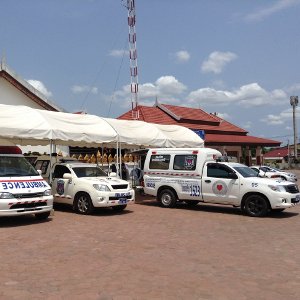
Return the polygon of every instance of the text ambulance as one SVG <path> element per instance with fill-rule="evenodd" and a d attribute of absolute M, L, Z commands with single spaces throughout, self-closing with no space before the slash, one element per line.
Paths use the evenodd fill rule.
<path fill-rule="evenodd" d="M 49 216 L 53 208 L 53 197 L 51 193 L 51 189 L 48 184 L 34 168 L 24 157 L 21 151 L 18 147 L 10 146 L 0 146 L 0 216 L 17 216 L 21 215 L 34 214 L 37 219 L 47 219 Z"/>
<path fill-rule="evenodd" d="M 235 207 L 239 207 L 250 216 L 259 217 L 266 215 L 272 209 L 282 211 L 299 203 L 300 199 L 300 195 L 298 187 L 295 183 L 284 181 L 257 177 L 257 173 L 250 168 L 242 164 L 237 163 L 217 162 L 216 159 L 221 156 L 220 152 L 216 150 L 207 148 L 191 149 L 187 148 L 163 148 L 159 149 L 150 149 L 147 154 L 144 167 L 144 193 L 155 196 L 163 207 L 174 207 L 178 200 L 183 201 L 190 205 L 194 205 L 200 202 L 231 205 Z"/>

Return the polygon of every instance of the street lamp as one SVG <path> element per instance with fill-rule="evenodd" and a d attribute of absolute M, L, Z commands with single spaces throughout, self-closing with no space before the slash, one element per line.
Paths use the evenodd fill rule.
<path fill-rule="evenodd" d="M 297 134 L 296 117 L 296 106 L 298 106 L 298 96 L 290 96 L 290 103 L 293 108 L 293 122 L 294 140 L 294 154 L 296 160 L 297 158 Z"/>

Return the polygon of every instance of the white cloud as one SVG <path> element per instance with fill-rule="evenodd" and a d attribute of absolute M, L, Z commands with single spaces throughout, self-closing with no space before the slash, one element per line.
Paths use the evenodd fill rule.
<path fill-rule="evenodd" d="M 245 107 L 249 107 L 267 105 L 275 105 L 284 104 L 283 100 L 286 100 L 288 97 L 285 91 L 277 89 L 269 92 L 261 87 L 256 83 L 250 83 L 252 84 L 244 85 L 237 89 L 231 91 L 225 90 L 216 90 L 212 88 L 202 88 L 195 91 L 190 92 L 187 98 L 188 101 L 193 104 L 208 105 L 229 105 L 234 103 Z"/>
<path fill-rule="evenodd" d="M 242 123 L 242 128 L 246 129 L 250 129 L 252 126 L 252 122 L 250 121 L 245 122 L 243 125 Z"/>
<path fill-rule="evenodd" d="M 261 121 L 268 124 L 269 125 L 280 125 L 285 123 L 286 122 L 291 122 L 292 124 L 292 108 L 291 108 L 284 110 L 280 113 L 277 115 L 272 114 L 268 114 L 266 118 L 265 119 L 261 119 Z M 298 114 L 300 113 L 300 109 L 298 106 L 296 109 L 296 113 Z M 291 129 L 291 127 L 286 127 L 286 129 Z"/>
<path fill-rule="evenodd" d="M 114 49 L 116 50 L 112 50 L 109 52 L 109 56 L 116 57 L 123 57 L 125 55 L 129 55 L 129 51 L 127 50 L 122 50 Z"/>
<path fill-rule="evenodd" d="M 174 54 L 176 62 L 180 63 L 184 63 L 190 60 L 190 55 L 188 51 L 182 50 L 180 51 L 179 51 Z"/>
<path fill-rule="evenodd" d="M 138 96 L 138 101 L 140 105 L 153 105 L 156 99 L 164 103 L 170 103 L 174 104 L 179 103 L 178 97 L 186 90 L 186 86 L 180 82 L 173 76 L 163 76 L 158 78 L 155 83 L 147 83 L 139 85 Z M 125 85 L 122 89 L 115 92 L 113 97 L 118 103 L 122 103 L 122 107 L 129 107 L 131 100 L 131 92 L 130 85 Z"/>
<path fill-rule="evenodd" d="M 231 116 L 229 114 L 225 113 L 223 113 L 217 112 L 217 116 L 225 120 L 227 120 L 231 119 Z"/>
<path fill-rule="evenodd" d="M 245 18 L 246 21 L 259 21 L 276 13 L 283 10 L 293 6 L 299 5 L 300 3 L 300 1 L 298 0 L 279 0 L 274 3 L 266 7 L 260 9 L 253 13 L 246 15 Z"/>
<path fill-rule="evenodd" d="M 217 74 L 221 73 L 226 65 L 230 62 L 234 60 L 238 57 L 235 53 L 231 52 L 223 52 L 215 51 L 210 54 L 208 59 L 203 62 L 201 68 L 202 72 L 205 73 L 213 72 L 213 73 Z"/>
<path fill-rule="evenodd" d="M 165 95 L 178 95 L 185 91 L 186 90 L 186 86 L 180 82 L 173 76 L 163 76 L 156 80 L 156 85 L 158 89 L 160 94 Z"/>
<path fill-rule="evenodd" d="M 52 97 L 52 93 L 49 91 L 47 89 L 43 83 L 41 81 L 35 80 L 33 80 L 31 79 L 26 81 L 30 84 L 36 89 L 43 94 L 48 98 Z"/>
<path fill-rule="evenodd" d="M 90 93 L 96 95 L 94 94 L 98 94 L 98 88 L 96 87 L 92 87 L 85 85 L 75 85 L 71 87 L 71 90 L 73 94 Z"/>

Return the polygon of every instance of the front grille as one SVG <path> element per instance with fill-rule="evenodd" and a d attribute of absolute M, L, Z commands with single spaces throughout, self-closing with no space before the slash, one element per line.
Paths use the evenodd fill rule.
<path fill-rule="evenodd" d="M 33 209 L 37 207 L 46 206 L 47 206 L 47 203 L 45 202 L 35 202 L 33 203 L 26 203 L 16 204 L 11 206 L 10 209 Z"/>
<path fill-rule="evenodd" d="M 294 193 L 299 193 L 299 190 L 297 185 L 292 184 L 290 185 L 285 186 L 286 191 L 289 193 L 296 194 Z"/>
<path fill-rule="evenodd" d="M 29 198 L 39 198 L 43 196 L 43 192 L 39 192 L 41 193 L 35 193 L 19 194 L 13 194 L 14 197 L 18 199 Z"/>
<path fill-rule="evenodd" d="M 112 185 L 112 188 L 115 189 L 128 189 L 128 184 L 122 184 L 118 185 Z"/>
<path fill-rule="evenodd" d="M 131 199 L 132 196 L 130 195 L 126 196 L 121 196 L 117 197 L 113 196 L 109 197 L 109 200 L 119 200 L 120 198 L 125 199 Z"/>

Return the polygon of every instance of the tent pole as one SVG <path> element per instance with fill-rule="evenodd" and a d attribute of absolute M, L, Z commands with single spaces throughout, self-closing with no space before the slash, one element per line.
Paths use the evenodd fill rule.
<path fill-rule="evenodd" d="M 117 139 L 116 148 L 116 156 L 117 154 L 116 161 L 117 176 L 119 179 L 119 173 L 120 175 L 119 168 L 119 145 L 118 147 L 119 143 L 119 138 Z"/>
<path fill-rule="evenodd" d="M 50 140 L 50 164 L 49 173 L 50 171 L 49 178 L 49 184 L 53 183 L 52 182 L 52 158 L 53 144 L 53 140 Z"/>

